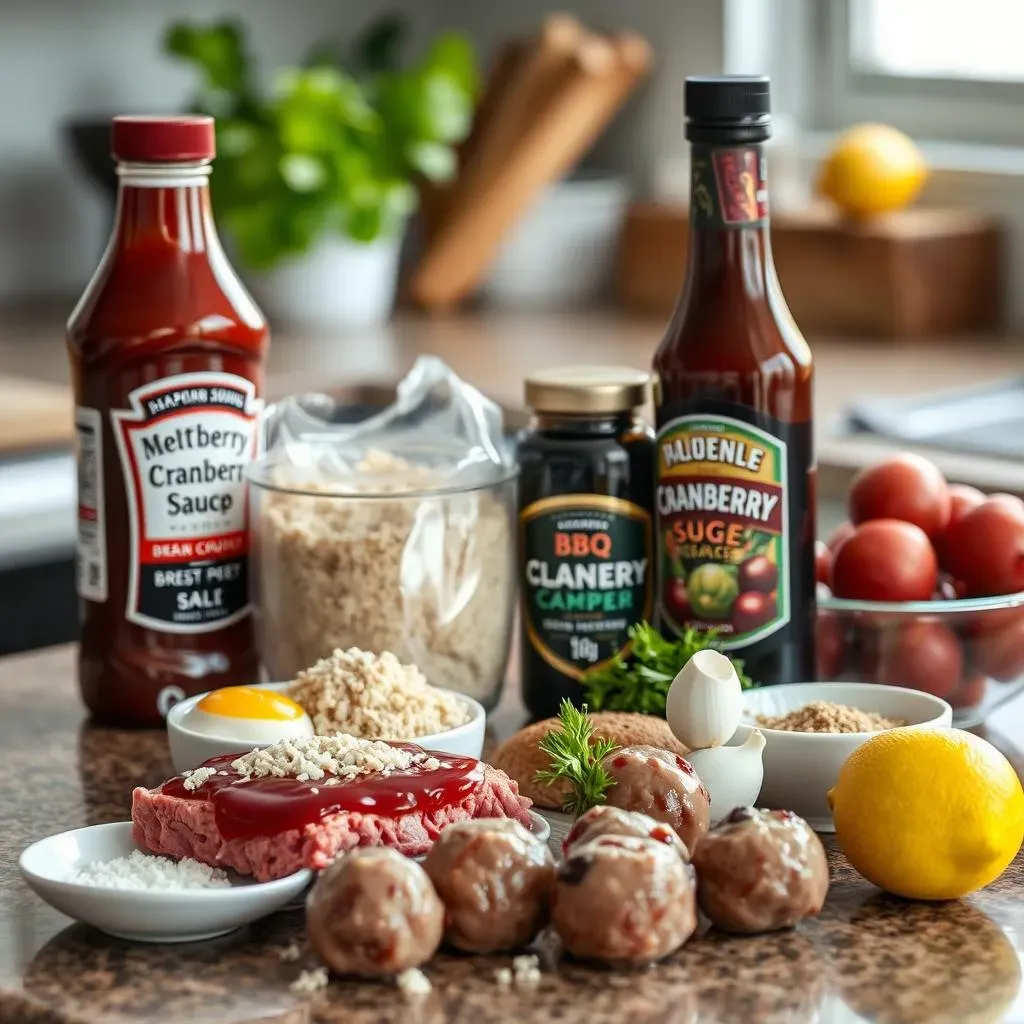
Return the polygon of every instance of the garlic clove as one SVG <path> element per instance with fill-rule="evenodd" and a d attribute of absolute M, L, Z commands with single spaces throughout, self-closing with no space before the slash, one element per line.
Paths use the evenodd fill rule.
<path fill-rule="evenodd" d="M 730 659 L 718 651 L 706 649 L 695 653 L 677 674 L 669 689 L 666 701 L 666 717 L 672 733 L 689 749 L 706 749 L 724 744 L 732 737 L 740 723 L 743 712 L 742 686 Z"/>
<path fill-rule="evenodd" d="M 755 805 L 763 783 L 763 766 L 762 753 L 766 742 L 762 733 L 755 728 L 741 746 L 722 746 L 689 752 L 686 757 L 710 795 L 710 821 L 713 826 L 724 819 L 735 807 Z"/>

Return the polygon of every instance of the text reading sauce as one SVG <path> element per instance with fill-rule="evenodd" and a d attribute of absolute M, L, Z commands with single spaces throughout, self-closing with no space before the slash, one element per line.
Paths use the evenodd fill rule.
<path fill-rule="evenodd" d="M 224 257 L 213 222 L 207 183 L 215 144 L 212 118 L 115 118 L 112 141 L 120 182 L 116 222 L 108 250 L 68 323 L 68 343 L 76 405 L 79 498 L 78 589 L 82 604 L 79 676 L 83 699 L 96 719 L 124 725 L 157 725 L 171 705 L 186 695 L 258 679 L 249 607 L 246 465 L 258 454 L 264 359 L 268 342 L 267 325 Z"/>
<path fill-rule="evenodd" d="M 432 812 L 460 802 L 484 781 L 483 765 L 476 759 L 426 751 L 450 767 L 424 768 L 421 762 L 385 775 L 375 774 L 327 784 L 332 777 L 306 782 L 290 777 L 246 778 L 230 766 L 237 754 L 224 755 L 205 761 L 203 766 L 219 771 L 194 790 L 185 789 L 183 776 L 174 777 L 160 788 L 164 795 L 212 803 L 217 827 L 226 839 L 244 839 L 277 835 L 283 832 L 300 829 L 327 815 L 339 812 L 359 812 L 394 817 L 413 811 Z M 421 748 L 409 744 L 394 744 L 418 754 Z"/>

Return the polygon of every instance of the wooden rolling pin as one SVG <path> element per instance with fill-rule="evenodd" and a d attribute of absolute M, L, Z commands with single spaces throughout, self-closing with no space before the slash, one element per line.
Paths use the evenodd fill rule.
<path fill-rule="evenodd" d="M 493 122 L 507 93 L 508 86 L 522 61 L 526 58 L 530 45 L 527 40 L 513 39 L 505 43 L 498 51 L 490 66 L 475 113 L 470 134 L 456 147 L 459 169 L 456 180 L 441 184 L 423 181 L 420 187 L 420 218 L 423 244 L 429 244 L 446 215 L 465 176 L 466 170 L 471 164 L 489 125 Z"/>
<path fill-rule="evenodd" d="M 496 101 L 492 110 L 482 112 L 478 137 L 464 164 L 455 193 L 465 195 L 479 188 L 495 174 L 526 135 L 535 116 L 563 87 L 573 72 L 575 64 L 589 52 L 591 61 L 596 60 L 610 66 L 613 54 L 605 47 L 582 46 L 588 34 L 581 22 L 571 15 L 555 14 L 544 19 L 538 38 L 508 67 L 496 69 L 505 73 L 505 81 L 495 83 Z"/>
<path fill-rule="evenodd" d="M 566 173 L 594 141 L 651 66 L 654 57 L 648 43 L 633 32 L 619 32 L 609 42 L 598 37 L 585 37 L 574 50 L 571 70 L 559 90 L 545 100 L 532 115 L 526 133 L 489 178 L 481 176 L 473 189 L 461 190 L 412 276 L 410 289 L 413 300 L 430 309 L 445 309 L 455 304 L 479 284 L 509 229 L 543 187 Z"/>

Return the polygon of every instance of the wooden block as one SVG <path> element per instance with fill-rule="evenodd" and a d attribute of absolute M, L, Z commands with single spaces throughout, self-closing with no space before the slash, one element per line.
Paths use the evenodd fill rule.
<path fill-rule="evenodd" d="M 1003 320 L 1004 234 L 998 221 L 969 211 L 912 209 L 858 224 L 841 220 L 829 209 L 817 208 L 798 215 L 776 216 L 772 223 L 772 244 L 777 271 L 787 301 L 800 329 L 809 334 L 908 338 L 1000 329 Z M 688 234 L 687 210 L 682 205 L 646 202 L 633 205 L 624 227 L 617 270 L 617 291 L 621 302 L 633 311 L 666 314 L 673 309 L 685 275 Z"/>

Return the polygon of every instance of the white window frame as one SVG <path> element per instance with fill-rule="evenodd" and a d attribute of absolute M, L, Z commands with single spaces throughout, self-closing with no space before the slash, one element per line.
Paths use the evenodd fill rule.
<path fill-rule="evenodd" d="M 852 0 L 824 0 L 808 10 L 813 22 L 811 33 L 815 41 L 812 71 L 812 125 L 820 130 L 832 130 L 857 122 L 871 120 L 888 122 L 921 139 L 999 146 L 1024 144 L 1024 83 L 894 75 L 858 69 L 850 58 L 856 30 L 851 18 Z"/>

